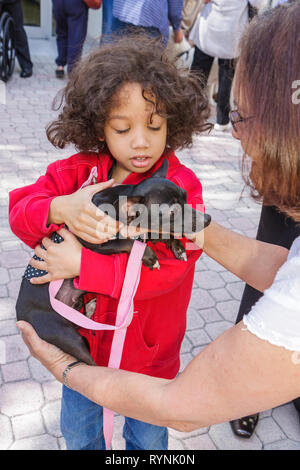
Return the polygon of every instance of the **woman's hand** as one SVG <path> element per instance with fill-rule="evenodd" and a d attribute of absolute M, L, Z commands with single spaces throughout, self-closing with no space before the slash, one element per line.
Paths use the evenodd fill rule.
<path fill-rule="evenodd" d="M 63 237 L 64 241 L 60 243 L 55 243 L 50 239 L 46 237 L 41 241 L 45 248 L 44 250 L 41 245 L 37 245 L 34 251 L 37 256 L 44 261 L 39 261 L 32 258 L 29 264 L 37 269 L 48 271 L 46 275 L 39 277 L 34 277 L 30 279 L 30 282 L 34 284 L 41 284 L 55 280 L 73 278 L 80 274 L 81 258 L 81 252 L 82 246 L 75 236 L 66 229 L 60 229 L 57 233 Z"/>
<path fill-rule="evenodd" d="M 88 242 L 96 244 L 100 244 L 105 242 L 118 233 L 119 228 L 122 224 L 106 214 L 99 209 L 91 202 L 94 194 L 98 192 L 114 185 L 114 180 L 112 179 L 104 183 L 95 184 L 79 190 L 72 194 L 57 197 L 52 200 L 50 207 L 48 219 L 48 224 L 53 223 L 60 224 L 65 223 L 72 232 L 79 237 Z"/>
<path fill-rule="evenodd" d="M 22 334 L 22 338 L 29 349 L 31 355 L 39 360 L 55 377 L 58 381 L 62 382 L 63 376 L 63 372 L 68 365 L 77 359 L 65 353 L 55 346 L 46 342 L 39 337 L 32 326 L 28 323 L 24 321 L 18 321 L 16 324 Z"/>
<path fill-rule="evenodd" d="M 195 244 L 200 248 L 203 249 L 204 245 L 205 233 L 205 229 L 202 230 L 202 231 L 195 233 L 190 234 L 184 233 L 184 236 Z"/>

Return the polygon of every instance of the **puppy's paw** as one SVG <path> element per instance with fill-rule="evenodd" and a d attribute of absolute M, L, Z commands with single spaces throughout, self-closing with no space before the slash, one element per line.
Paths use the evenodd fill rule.
<path fill-rule="evenodd" d="M 147 267 L 148 267 L 152 270 L 153 268 L 158 269 L 160 269 L 160 266 L 155 252 L 151 248 L 147 246 L 144 253 L 142 260 L 143 264 Z"/>
<path fill-rule="evenodd" d="M 170 242 L 171 248 L 173 253 L 176 258 L 183 261 L 187 261 L 187 257 L 186 252 L 184 246 L 180 240 L 178 239 L 172 239 Z"/>
<path fill-rule="evenodd" d="M 87 304 L 86 302 L 85 309 L 85 315 L 90 319 L 94 314 L 96 307 L 96 299 L 91 299 Z"/>

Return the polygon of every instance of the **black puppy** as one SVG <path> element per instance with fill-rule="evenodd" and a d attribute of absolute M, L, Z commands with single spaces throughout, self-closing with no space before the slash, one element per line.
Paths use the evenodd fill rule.
<path fill-rule="evenodd" d="M 175 236 L 181 236 L 185 233 L 200 231 L 210 223 L 210 216 L 195 210 L 186 204 L 187 199 L 185 191 L 167 179 L 168 161 L 164 160 L 162 166 L 149 178 L 136 185 L 120 185 L 101 191 L 94 195 L 92 201 L 98 208 L 128 225 L 140 226 L 145 233 L 144 241 L 150 240 L 154 242 L 160 241 L 166 243 L 172 250 L 175 257 L 181 260 L 186 260 L 186 255 L 183 245 Z M 39 276 L 47 273 L 33 269 L 29 265 L 26 270 L 22 282 L 16 306 L 17 319 L 27 321 L 32 324 L 38 335 L 46 341 L 55 345 L 67 353 L 90 365 L 94 365 L 87 342 L 78 332 L 76 326 L 54 311 L 50 303 L 49 294 L 49 283 L 38 285 L 31 284 L 29 280 L 31 276 Z M 124 252 L 130 253 L 135 240 L 119 237 L 102 244 L 95 245 L 79 239 L 82 245 L 96 252 L 107 255 Z M 83 296 L 87 292 L 74 288 L 73 279 L 65 279 L 56 297 L 66 304 L 78 310 L 83 307 Z M 143 264 L 151 269 L 160 267 L 155 252 L 147 245 L 142 260 Z M 55 233 L 52 238 L 56 243 L 64 240 Z"/>

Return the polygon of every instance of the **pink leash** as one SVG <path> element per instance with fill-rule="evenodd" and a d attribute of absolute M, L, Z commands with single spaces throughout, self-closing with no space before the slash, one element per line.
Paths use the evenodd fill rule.
<path fill-rule="evenodd" d="M 142 259 L 146 245 L 143 243 L 135 241 L 130 255 L 128 261 L 123 285 L 117 311 L 115 326 L 96 322 L 88 318 L 84 315 L 55 298 L 64 280 L 51 281 L 49 285 L 50 302 L 54 310 L 68 320 L 83 328 L 95 330 L 114 330 L 114 334 L 111 349 L 108 367 L 113 368 L 119 368 L 121 362 L 127 327 L 130 325 L 133 317 L 133 300 L 139 283 L 142 263 Z M 114 411 L 103 408 L 103 425 L 106 450 L 110 449 L 113 432 Z"/>

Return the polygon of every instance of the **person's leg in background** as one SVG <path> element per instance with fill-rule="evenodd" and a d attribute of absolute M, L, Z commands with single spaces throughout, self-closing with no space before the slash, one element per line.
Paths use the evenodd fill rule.
<path fill-rule="evenodd" d="M 230 59 L 218 59 L 219 72 L 218 73 L 218 89 L 217 112 L 217 124 L 215 127 L 216 130 L 225 130 L 228 126 L 229 122 L 230 102 L 230 97 L 232 84 L 234 76 L 235 68 L 234 60 Z"/>
<path fill-rule="evenodd" d="M 83 47 L 87 32 L 88 14 L 88 8 L 83 0 L 65 0 L 66 8 L 67 12 L 68 32 L 68 47 L 67 70 L 70 74 L 72 70 L 76 63 L 81 57 Z"/>
<path fill-rule="evenodd" d="M 64 74 L 64 67 L 67 63 L 68 41 L 68 30 L 67 17 L 64 9 L 65 4 L 64 0 L 52 0 L 53 8 L 53 12 L 56 23 L 56 37 L 57 49 L 58 55 L 55 61 L 57 65 L 56 74 L 57 78 L 63 78 Z"/>
<path fill-rule="evenodd" d="M 125 424 L 123 430 L 123 436 L 126 442 L 126 450 L 168 450 L 168 431 L 166 427 L 162 427 L 136 420 L 132 418 L 125 417 Z"/>
<path fill-rule="evenodd" d="M 91 401 L 82 395 L 64 386 L 63 387 L 61 410 L 61 430 L 68 450 L 105 450 L 105 443 L 103 433 L 103 420 L 102 407 Z"/>
<path fill-rule="evenodd" d="M 100 43 L 101 45 L 109 43 L 112 41 L 112 37 L 115 31 L 117 31 L 120 27 L 122 23 L 119 19 L 113 16 L 113 0 L 102 0 L 102 32 L 101 39 Z"/>
<path fill-rule="evenodd" d="M 33 64 L 31 60 L 28 42 L 27 36 L 24 27 L 23 22 L 24 22 L 22 6 L 20 0 L 17 0 L 11 3 L 3 4 L 3 11 L 7 11 L 12 17 L 14 21 L 15 25 L 15 36 L 16 54 L 21 70 L 20 76 L 23 78 L 29 78 L 32 74 Z"/>
<path fill-rule="evenodd" d="M 290 218 L 286 217 L 283 213 L 278 211 L 275 206 L 263 206 L 260 219 L 257 235 L 257 240 L 278 245 L 290 249 L 293 242 L 300 234 L 300 226 Z M 231 426 L 235 434 L 240 437 L 248 438 L 252 436 L 258 421 L 258 414 L 231 421 Z M 259 291 L 246 284 L 242 298 L 237 318 L 236 323 L 240 322 L 243 318 L 243 316 L 248 314 L 253 306 L 263 294 Z M 294 405 L 300 415 L 300 397 L 294 401 Z"/>
<path fill-rule="evenodd" d="M 193 61 L 191 66 L 191 70 L 200 74 L 201 74 L 203 81 L 203 87 L 206 87 L 209 75 L 211 69 L 213 64 L 214 58 L 208 55 L 203 52 L 198 48 L 195 45 L 195 49 Z"/>

